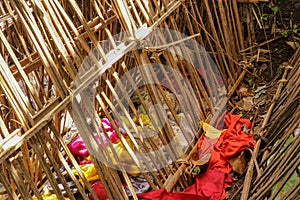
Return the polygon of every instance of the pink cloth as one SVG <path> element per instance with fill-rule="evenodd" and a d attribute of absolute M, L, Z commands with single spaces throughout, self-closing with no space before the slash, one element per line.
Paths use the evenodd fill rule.
<path fill-rule="evenodd" d="M 89 156 L 89 153 L 83 140 L 80 135 L 76 137 L 68 144 L 68 147 L 74 156 L 79 162 L 79 164 L 82 164 L 91 163 L 90 161 L 86 161 L 85 158 Z M 115 144 L 118 143 L 119 139 L 116 132 L 115 131 L 107 118 L 102 118 L 101 120 L 103 127 L 107 133 L 111 142 Z M 101 142 L 97 134 L 95 133 L 94 132 L 94 137 L 97 141 L 100 147 L 102 148 Z M 101 132 L 100 135 L 101 135 L 105 145 L 106 147 L 108 144 L 104 135 L 105 134 Z M 114 121 L 115 124 L 118 129 L 119 127 L 117 121 Z M 126 137 L 125 133 L 120 130 L 121 134 Z M 101 131 L 100 127 L 99 130 Z"/>

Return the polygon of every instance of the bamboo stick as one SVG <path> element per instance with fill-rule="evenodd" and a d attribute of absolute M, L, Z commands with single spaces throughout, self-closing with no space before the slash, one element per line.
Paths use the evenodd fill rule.
<path fill-rule="evenodd" d="M 14 61 L 17 68 L 22 77 L 22 78 L 25 82 L 29 89 L 35 101 L 38 106 L 38 107 L 42 107 L 42 105 L 34 89 L 27 76 L 23 70 L 22 67 L 18 61 L 17 58 L 14 53 L 5 37 L 2 31 L 0 29 L 0 37 L 2 41 L 6 47 L 10 55 Z"/>
<path fill-rule="evenodd" d="M 42 39 L 42 34 L 39 30 L 37 25 L 33 19 L 33 15 L 29 11 L 29 7 L 28 9 L 27 3 L 22 0 L 18 0 L 17 2 L 12 2 L 12 4 L 14 8 L 18 13 L 22 21 L 22 22 L 31 38 L 35 38 L 37 39 L 33 39 L 33 44 L 34 42 L 36 48 L 40 54 L 42 60 L 48 73 L 52 80 L 54 80 L 54 83 L 57 88 L 58 93 L 63 97 L 65 96 L 67 92 L 65 87 L 64 85 L 59 79 L 60 76 L 53 60 L 50 56 L 51 54 L 46 46 L 43 38 Z M 24 8 L 20 11 L 19 8 Z"/>
<path fill-rule="evenodd" d="M 13 162 L 14 163 L 13 166 L 14 166 L 18 169 L 20 174 L 21 174 L 21 177 L 24 177 L 25 180 L 28 181 L 29 184 L 34 194 L 38 199 L 38 200 L 42 200 L 43 199 L 42 196 L 39 191 L 37 187 L 35 182 L 32 179 L 32 178 L 29 173 L 25 170 L 23 169 L 26 169 L 24 164 L 20 156 L 16 158 Z"/>
<path fill-rule="evenodd" d="M 1 182 L 4 186 L 5 187 L 8 194 L 9 198 L 14 199 L 18 199 L 18 197 L 14 190 L 13 189 L 12 185 L 11 185 L 7 179 L 6 173 L 5 175 L 1 169 L 0 171 L 0 176 Z M 3 167 L 3 162 L 2 165 L 1 167 Z"/>
<path fill-rule="evenodd" d="M 21 43 L 28 58 L 31 59 L 29 50 L 26 44 L 25 39 L 22 34 L 21 34 L 19 29 L 17 25 L 17 21 L 15 17 L 14 16 L 13 12 L 7 0 L 5 0 L 4 3 L 8 11 L 11 18 L 14 23 L 13 24 L 15 30 L 19 38 Z"/>
<path fill-rule="evenodd" d="M 23 152 L 29 155 L 28 147 L 22 145 L 32 138 L 40 135 L 39 131 L 50 126 L 54 131 L 55 138 L 49 135 L 44 136 L 49 143 L 36 148 L 40 151 L 39 160 L 45 153 L 55 168 L 46 168 L 57 171 L 60 165 L 67 167 L 67 163 L 58 149 L 49 151 L 49 144 L 53 149 L 57 145 L 63 145 L 64 150 L 68 149 L 61 139 L 60 134 L 53 125 L 52 120 L 59 120 L 55 125 L 60 126 L 61 113 L 57 113 L 70 106 L 70 101 L 72 97 L 68 96 L 70 85 L 76 74 L 76 70 L 80 68 L 83 58 L 93 47 L 98 45 L 98 39 L 109 39 L 113 49 L 117 46 L 112 36 L 119 29 L 133 31 L 146 22 L 150 27 L 163 27 L 172 28 L 178 31 L 182 28 L 192 34 L 204 31 L 205 35 L 196 39 L 209 46 L 213 53 L 216 48 L 220 55 L 213 54 L 218 66 L 227 66 L 221 68 L 223 77 L 232 77 L 227 85 L 232 84 L 237 87 L 239 83 L 233 84 L 235 76 L 232 72 L 236 67 L 235 49 L 228 49 L 233 52 L 227 53 L 223 50 L 233 43 L 233 37 L 241 37 L 242 30 L 237 29 L 237 34 L 231 35 L 223 31 L 219 32 L 213 23 L 208 22 L 209 26 L 202 21 L 203 13 L 189 1 L 189 3 L 193 10 L 189 14 L 186 6 L 185 20 L 181 20 L 179 17 L 173 16 L 185 2 L 177 1 L 154 1 L 148 9 L 145 1 L 130 1 L 130 7 L 127 2 L 120 0 L 113 1 L 113 7 L 107 1 L 83 1 L 81 6 L 70 0 L 37 2 L 36 0 L 30 0 L 32 7 L 28 6 L 25 0 L 18 0 L 11 3 L 12 7 L 19 16 L 21 26 L 27 28 L 29 41 L 23 48 L 34 49 L 32 54 L 27 56 L 39 55 L 38 58 L 29 63 L 31 57 L 27 58 L 26 65 L 14 58 L 18 64 L 12 70 L 12 79 L 23 78 L 27 79 L 32 71 L 37 84 L 36 88 L 29 87 L 29 92 L 36 91 L 36 101 L 40 101 L 38 112 L 31 110 L 31 122 L 24 126 L 25 133 L 21 136 L 19 144 L 6 150 L 0 154 L 5 156 L 0 158 L 1 164 L 22 146 Z M 209 111 L 217 102 L 210 103 L 209 94 L 216 94 L 216 90 L 206 91 L 195 71 L 191 66 L 186 66 L 188 71 L 192 74 L 192 86 L 195 90 L 197 99 L 184 102 L 188 105 L 187 113 L 197 109 L 202 113 L 200 118 L 206 118 L 210 116 L 210 112 L 205 110 L 205 103 L 209 104 Z M 127 198 L 122 185 L 113 185 L 115 178 L 120 182 L 117 172 L 97 163 L 97 171 L 105 188 L 108 192 L 109 197 Z M 213 12 L 210 1 L 198 3 L 205 6 L 213 19 L 223 19 L 227 22 L 226 31 L 232 31 L 234 24 L 228 24 L 230 19 L 234 19 L 233 12 L 237 15 L 239 9 L 230 10 L 231 5 L 220 1 L 222 13 Z M 17 119 L 26 124 L 26 112 L 21 94 L 14 94 L 14 89 L 10 88 L 8 82 L 2 85 L 9 98 L 9 102 L 16 106 Z M 109 116 L 114 108 L 111 104 L 111 98 L 116 96 L 113 89 L 114 80 L 107 82 L 101 81 L 101 97 L 106 101 L 99 106 L 99 110 L 103 107 L 110 109 L 105 111 L 104 115 Z M 172 184 L 178 183 L 184 186 L 185 182 L 177 181 L 181 178 L 180 170 L 174 174 L 170 168 L 159 171 L 159 176 L 154 176 L 155 182 L 159 187 L 170 184 L 171 177 L 177 177 Z M 177 63 L 174 56 L 166 52 L 161 53 L 152 51 L 156 59 L 164 58 L 169 65 L 177 69 L 184 69 L 184 63 Z M 167 107 L 171 106 L 161 88 L 148 87 L 154 102 L 160 102 L 160 96 L 166 101 Z M 122 55 L 117 59 L 113 61 L 111 69 L 105 68 L 108 72 L 104 79 L 110 79 L 114 77 L 116 81 L 119 76 L 111 75 L 114 70 L 120 70 L 119 63 L 123 62 L 124 56 Z M 172 138 L 174 134 L 168 123 L 160 137 L 166 142 Z M 51 98 L 51 90 L 53 82 L 60 97 Z M 31 165 L 35 174 L 40 174 L 38 161 Z M 27 198 L 28 194 L 24 185 L 17 185 L 22 191 L 22 196 Z M 207 58 L 202 59 L 197 55 L 198 61 L 204 65 L 207 64 Z M 148 71 L 141 77 L 153 76 L 154 71 Z M 44 90 L 44 79 L 48 79 L 48 91 Z M 17 167 L 13 166 L 15 175 L 22 174 Z M 231 41 L 217 40 L 220 35 L 225 35 L 223 36 Z M 194 27 L 198 20 L 202 24 L 202 28 Z M 14 198 L 18 195 L 11 190 L 9 195 Z M 9 79 L 1 73 L 0 78 L 5 81 Z M 122 27 L 115 20 L 117 15 L 120 19 Z M 141 55 L 148 64 L 145 51 Z M 151 141 L 148 142 L 153 148 L 158 146 Z M 172 111 L 175 121 L 179 123 L 176 114 Z M 201 101 L 201 106 L 194 104 L 197 100 Z M 127 175 L 123 173 L 127 183 L 129 182 Z M 231 97 L 236 88 L 230 90 Z M 32 84 L 26 80 L 26 87 Z M 182 168 L 175 164 L 175 170 Z M 194 116 L 190 123 L 197 121 Z M 57 153 L 57 161 L 52 155 Z M 105 180 L 110 174 L 113 178 Z M 36 23 L 34 19 L 41 22 L 41 25 Z M 140 148 L 139 144 L 135 143 L 136 148 Z M 131 109 L 137 112 L 132 104 Z M 34 160 L 33 154 L 29 160 Z M 26 176 L 32 176 L 31 171 Z M 102 52 L 101 57 L 107 56 Z M 153 189 L 157 186 L 150 184 Z M 80 23 L 82 27 L 75 27 Z M 240 40 L 241 47 L 244 40 Z M 68 3 L 73 4 L 68 8 Z M 176 42 L 176 37 L 171 39 Z M 66 156 L 71 156 L 69 151 Z M 30 188 L 34 189 L 31 182 Z M 198 12 L 198 18 L 194 17 Z M 135 195 L 132 186 L 131 191 Z M 126 118 L 130 117 L 128 112 Z M 57 138 L 56 142 L 51 140 Z M 195 22 L 190 22 L 191 18 Z M 229 71 L 229 75 L 224 74 Z M 39 143 L 43 140 L 39 138 Z M 45 163 L 41 163 L 43 168 Z M 99 19 L 94 18 L 98 15 Z M 132 120 L 131 124 L 135 126 Z M 197 130 L 198 126 L 193 128 Z M 145 143 L 143 148 L 147 147 Z M 22 74 L 18 71 L 22 70 Z M 6 131 L 6 135 L 10 133 Z M 70 169 L 66 170 L 70 173 Z M 115 190 L 116 194 L 112 194 Z"/>

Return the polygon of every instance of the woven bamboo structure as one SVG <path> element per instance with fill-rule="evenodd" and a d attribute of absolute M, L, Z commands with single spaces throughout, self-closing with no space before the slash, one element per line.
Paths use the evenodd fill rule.
<path fill-rule="evenodd" d="M 73 181 L 82 199 L 88 199 L 86 192 L 91 193 L 94 199 L 98 199 L 67 146 L 66 141 L 62 138 L 71 130 L 66 125 L 69 119 L 74 117 L 72 106 L 74 95 L 74 85 L 80 86 L 76 80 L 78 71 L 80 71 L 85 58 L 90 55 L 91 51 L 97 49 L 98 60 L 102 59 L 108 65 L 97 84 L 96 100 L 92 110 L 100 117 L 106 117 L 113 123 L 113 107 L 111 103 L 115 91 L 113 87 L 124 73 L 132 68 L 144 64 L 149 64 L 154 61 L 159 64 L 166 64 L 180 71 L 188 70 L 192 88 L 196 95 L 194 100 L 200 101 L 199 107 L 191 107 L 189 113 L 198 112 L 201 120 L 212 121 L 212 114 L 218 106 L 217 102 L 211 103 L 212 92 L 206 89 L 194 67 L 183 61 L 177 56 L 161 48 L 140 48 L 140 50 L 131 50 L 141 45 L 133 33 L 146 26 L 151 30 L 158 28 L 172 29 L 189 36 L 205 48 L 217 66 L 227 91 L 228 102 L 252 64 L 244 52 L 255 44 L 253 24 L 255 17 L 249 10 L 254 10 L 253 5 L 242 0 L 222 1 L 209 0 L 197 1 L 157 0 L 126 1 L 116 0 L 107 1 L 97 0 L 5 0 L 0 2 L 0 36 L 1 40 L 0 71 L 0 104 L 1 108 L 0 121 L 1 126 L 0 173 L 0 181 L 5 188 L 4 192 L 9 199 L 32 199 L 32 195 L 38 199 L 42 199 L 41 191 L 46 183 L 50 183 L 56 196 L 62 200 L 65 196 L 74 200 L 80 198 L 74 196 L 64 175 L 67 174 Z M 169 191 L 175 188 L 182 191 L 189 183 L 181 176 L 187 166 L 175 161 L 171 165 L 153 172 L 142 174 L 149 183 L 152 189 L 165 188 Z M 128 199 L 118 172 L 101 162 L 93 154 L 92 159 L 109 199 Z M 156 88 L 150 86 L 146 88 L 152 101 L 160 101 L 161 96 L 167 103 L 172 115 L 176 118 L 171 104 L 160 87 Z M 295 98 L 299 93 L 299 88 L 290 91 L 294 96 L 283 95 L 282 102 L 287 102 L 285 109 L 299 108 L 299 99 L 295 102 Z M 201 132 L 198 126 L 193 126 L 194 135 L 190 140 L 184 156 L 187 160 L 191 157 L 195 143 Z M 163 143 L 174 138 L 174 133 L 168 121 L 158 137 Z M 255 187 L 246 193 L 252 195 L 254 199 L 256 194 L 262 195 L 260 188 L 267 180 L 262 178 L 254 183 Z M 117 49 L 123 44 L 126 52 L 112 62 L 108 56 L 109 52 Z M 294 75 L 289 78 L 291 84 L 299 84 L 299 70 L 294 69 Z M 133 198 L 137 198 L 125 172 L 121 172 Z M 289 126 L 291 130 L 299 123 L 299 111 L 297 116 L 289 119 Z M 280 120 L 280 108 L 274 104 L 276 114 L 272 113 L 270 121 Z M 136 147 L 127 149 L 134 161 L 134 150 L 143 145 L 130 138 Z M 127 40 L 119 41 L 113 36 L 122 32 L 128 32 Z M 298 53 L 291 62 L 291 66 L 299 66 L 299 48 Z M 100 42 L 104 40 L 109 42 L 108 49 L 103 49 Z M 62 194 L 57 179 L 66 190 L 66 194 Z M 181 40 L 170 35 L 169 41 L 177 42 Z M 270 128 L 270 134 L 279 128 L 275 125 Z M 299 138 L 291 148 L 298 148 Z M 73 174 L 71 166 L 77 171 L 78 177 Z M 147 78 L 147 74 L 142 74 L 141 79 Z M 137 92 L 138 99 L 144 98 Z M 128 80 L 133 86 L 135 80 Z M 195 105 L 192 100 L 186 104 Z M 277 135 L 277 140 L 285 137 Z M 146 112 L 150 112 L 144 104 Z M 275 144 L 273 139 L 269 145 Z M 256 52 L 250 52 L 251 57 Z M 126 140 L 121 142 L 126 146 Z M 147 150 L 147 144 L 142 148 Z M 133 105 L 132 112 L 136 111 Z M 79 176 L 84 184 L 80 183 Z M 294 196 L 300 195 L 296 192 Z M 130 121 L 130 116 L 126 117 Z M 263 172 L 262 177 L 266 176 Z"/>

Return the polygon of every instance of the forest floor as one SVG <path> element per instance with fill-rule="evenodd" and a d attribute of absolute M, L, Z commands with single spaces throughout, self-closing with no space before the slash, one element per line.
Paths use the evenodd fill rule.
<path fill-rule="evenodd" d="M 240 85 L 236 96 L 232 99 L 232 103 L 238 107 L 231 111 L 251 120 L 254 127 L 253 133 L 255 133 L 257 127 L 263 119 L 270 105 L 277 88 L 277 83 L 281 80 L 283 72 L 283 67 L 291 58 L 299 46 L 300 42 L 300 0 L 272 0 L 268 2 L 257 4 L 256 11 L 258 11 L 258 16 L 262 16 L 261 24 L 257 24 L 255 28 L 256 33 L 253 37 L 257 42 L 257 46 L 252 51 L 256 52 L 257 59 L 254 63 L 254 67 L 251 72 L 247 74 Z M 239 199 L 239 195 L 232 198 L 232 196 L 242 185 L 244 181 L 244 174 L 240 175 L 236 174 L 234 183 L 227 193 L 227 198 L 230 199 Z"/>

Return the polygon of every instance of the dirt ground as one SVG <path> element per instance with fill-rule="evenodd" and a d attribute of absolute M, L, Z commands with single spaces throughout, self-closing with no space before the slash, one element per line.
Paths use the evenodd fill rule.
<path fill-rule="evenodd" d="M 261 62 L 257 64 L 261 67 L 260 71 L 266 71 L 260 75 L 262 75 L 262 79 L 269 81 L 274 80 L 274 77 L 278 76 L 281 72 L 280 65 L 284 62 L 288 61 L 294 53 L 296 48 L 299 46 L 300 40 L 300 0 L 271 0 L 270 2 L 264 3 L 259 4 L 259 8 L 262 19 L 262 28 L 257 25 L 255 28 L 257 31 L 256 37 L 258 45 L 262 43 L 269 40 L 275 39 L 274 41 L 270 42 L 262 48 L 270 51 L 270 53 L 266 53 L 265 58 L 271 62 Z"/>

